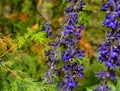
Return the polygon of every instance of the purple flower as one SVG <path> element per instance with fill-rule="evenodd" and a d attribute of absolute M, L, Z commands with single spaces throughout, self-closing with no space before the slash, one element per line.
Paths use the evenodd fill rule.
<path fill-rule="evenodd" d="M 111 67 L 112 66 L 112 62 L 109 60 L 107 60 L 105 64 L 106 64 L 107 67 Z"/>
<path fill-rule="evenodd" d="M 62 90 L 60 91 L 74 91 L 74 89 L 77 85 L 77 83 L 76 78 L 78 77 L 82 78 L 84 71 L 83 73 L 84 68 L 83 65 L 79 64 L 78 60 L 75 59 L 79 59 L 81 60 L 85 55 L 84 56 L 84 51 L 79 49 L 77 46 L 77 42 L 80 41 L 82 34 L 81 35 L 82 30 L 85 30 L 84 26 L 82 24 L 78 25 L 78 14 L 80 10 L 81 12 L 84 5 L 85 5 L 83 1 L 79 0 L 68 0 L 66 1 L 70 2 L 66 8 L 65 7 L 66 20 L 65 18 L 63 26 L 64 30 L 63 31 L 59 31 L 58 33 L 58 37 L 56 38 L 54 42 L 48 44 L 52 48 L 46 52 L 47 62 L 50 68 L 49 69 L 47 72 L 46 76 L 48 75 L 47 79 L 48 83 L 53 83 L 55 77 L 58 72 L 60 72 L 58 68 L 62 68 L 63 73 L 64 75 L 60 85 Z M 46 27 L 45 30 L 48 34 L 49 36 L 51 33 L 51 31 L 49 23 L 46 23 Z M 63 67 L 58 67 L 58 63 L 62 61 L 63 63 L 64 61 Z"/>
<path fill-rule="evenodd" d="M 111 29 L 111 31 L 107 32 L 106 35 L 106 39 L 103 44 L 99 44 L 100 48 L 99 47 L 100 54 L 99 59 L 100 63 L 105 63 L 105 64 L 107 68 L 107 70 L 106 71 L 102 70 L 102 71 L 96 74 L 99 79 L 100 79 L 102 84 L 105 84 L 103 85 L 95 87 L 97 88 L 93 91 L 111 91 L 111 89 L 107 86 L 107 82 L 109 78 L 110 79 L 114 81 L 115 83 L 116 79 L 116 73 L 115 68 L 117 68 L 117 66 L 120 70 L 120 19 L 119 21 L 120 13 L 120 0 L 108 0 L 106 3 L 102 4 L 103 8 L 101 10 L 105 12 L 106 12 L 106 17 L 104 21 L 103 20 L 103 25 L 106 27 Z"/>
<path fill-rule="evenodd" d="M 68 83 L 68 85 L 71 89 L 72 88 L 76 87 L 76 81 L 72 80 L 71 79 Z"/>
<path fill-rule="evenodd" d="M 43 27 L 42 31 L 48 32 L 47 33 L 47 37 L 48 37 L 52 38 L 52 34 L 49 22 L 47 22 L 45 27 Z"/>
<path fill-rule="evenodd" d="M 98 77 L 98 79 L 105 79 L 109 78 L 110 75 L 109 72 L 102 70 L 100 71 L 102 72 L 98 72 L 96 73 L 96 77 Z"/>
<path fill-rule="evenodd" d="M 77 85 L 77 83 L 74 76 L 70 74 L 69 75 L 65 75 L 64 78 L 64 80 L 65 81 L 61 82 L 60 86 L 62 87 L 61 90 L 62 91 L 74 91 L 74 89 Z"/>
<path fill-rule="evenodd" d="M 119 41 L 120 41 L 119 34 L 120 25 L 119 27 L 119 21 L 118 17 L 120 17 L 120 1 L 107 0 L 109 1 L 101 6 L 103 6 L 102 10 L 105 11 L 107 11 L 107 15 L 105 20 L 103 21 L 103 25 L 107 27 L 112 29 L 112 31 L 107 32 L 106 36 L 106 40 L 105 40 L 104 44 L 100 44 L 99 46 L 101 47 L 99 48 L 100 54 L 99 59 L 100 63 L 104 62 L 106 64 L 107 70 L 105 71 L 102 70 L 101 72 L 97 73 L 97 77 L 100 79 L 104 79 L 106 81 L 101 82 L 106 85 L 107 85 L 107 82 L 108 78 L 109 78 L 114 81 L 116 81 L 116 77 L 115 68 L 116 67 L 120 68 L 120 60 L 119 62 L 120 57 L 119 46 L 120 46 Z M 103 89 L 104 87 L 105 86 L 100 87 L 102 86 L 98 86 L 94 91 L 97 91 L 99 87 L 100 88 Z M 108 90 L 99 90 L 102 91 L 110 91 Z"/>
<path fill-rule="evenodd" d="M 77 85 L 77 80 L 76 82 L 75 78 L 78 77 L 82 78 L 83 76 L 83 72 L 84 68 L 83 65 L 80 65 L 77 60 L 75 60 L 76 57 L 80 59 L 82 59 L 84 56 L 83 52 L 85 52 L 81 50 L 76 47 L 76 42 L 78 42 L 81 38 L 81 31 L 85 29 L 81 23 L 79 26 L 77 25 L 78 21 L 78 12 L 82 10 L 83 5 L 85 5 L 83 1 L 77 0 L 66 0 L 72 2 L 73 2 L 73 3 L 66 7 L 65 11 L 66 17 L 66 19 L 63 25 L 64 29 L 65 28 L 64 32 L 64 36 L 61 41 L 62 44 L 65 49 L 62 52 L 61 56 L 63 61 L 64 61 L 64 65 L 63 69 L 62 69 L 64 73 L 64 77 L 62 83 L 61 81 L 62 85 L 62 89 L 64 89 L 61 91 L 73 91 L 73 90 Z"/>
<path fill-rule="evenodd" d="M 117 26 L 117 21 L 115 20 L 116 16 L 115 15 L 111 13 L 111 15 L 107 16 L 105 20 L 103 21 L 103 25 L 107 27 L 109 27 L 113 29 L 115 29 Z"/>
<path fill-rule="evenodd" d="M 101 86 L 97 86 L 93 91 L 112 91 L 112 89 L 106 85 L 99 85 Z"/>

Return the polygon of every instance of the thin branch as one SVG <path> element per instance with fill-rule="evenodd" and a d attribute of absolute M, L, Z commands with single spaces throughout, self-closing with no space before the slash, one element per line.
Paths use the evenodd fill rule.
<path fill-rule="evenodd" d="M 36 9 L 37 12 L 40 16 L 45 22 L 49 22 L 50 21 L 46 20 L 44 16 Z M 55 27 L 51 24 L 50 24 L 53 30 L 55 30 Z"/>
<path fill-rule="evenodd" d="M 18 44 L 16 44 L 14 45 L 8 50 L 3 53 L 0 57 L 1 58 L 7 54 L 8 53 L 10 53 L 8 52 L 15 48 Z"/>
<path fill-rule="evenodd" d="M 12 70 L 4 64 L 2 63 L 1 65 L 10 72 L 16 77 L 19 79 L 23 79 L 21 77 L 17 75 L 17 73 Z"/>

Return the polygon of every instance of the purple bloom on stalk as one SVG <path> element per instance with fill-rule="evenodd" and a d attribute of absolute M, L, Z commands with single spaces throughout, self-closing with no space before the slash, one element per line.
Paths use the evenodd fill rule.
<path fill-rule="evenodd" d="M 114 14 L 110 14 L 112 15 L 105 17 L 107 18 L 103 21 L 103 25 L 109 27 L 113 29 L 117 27 L 117 21 L 114 19 L 116 18 Z"/>
<path fill-rule="evenodd" d="M 103 11 L 105 11 L 109 8 L 109 4 L 105 3 L 101 5 L 104 7 L 100 9 Z"/>
<path fill-rule="evenodd" d="M 116 75 L 114 70 L 104 71 L 103 68 L 100 72 L 96 72 L 96 77 L 99 79 L 105 80 L 109 78 L 115 82 L 116 80 Z"/>
<path fill-rule="evenodd" d="M 74 28 L 71 26 L 66 26 L 65 30 L 64 31 L 65 36 L 67 34 L 72 33 Z"/>
<path fill-rule="evenodd" d="M 112 65 L 112 62 L 109 60 L 106 61 L 106 66 L 109 67 L 113 66 Z"/>
<path fill-rule="evenodd" d="M 86 28 L 82 25 L 84 24 L 80 24 L 80 25 L 76 27 L 82 30 L 86 30 Z"/>
<path fill-rule="evenodd" d="M 97 86 L 93 91 L 112 91 L 112 89 L 106 85 L 99 85 L 101 86 Z"/>
<path fill-rule="evenodd" d="M 76 87 L 76 81 L 72 80 L 71 79 L 68 83 L 68 87 L 72 88 Z"/>
<path fill-rule="evenodd" d="M 64 49 L 64 50 L 61 55 L 62 55 L 62 60 L 65 62 L 64 65 L 63 69 L 62 69 L 64 73 L 64 76 L 61 87 L 62 87 L 62 91 L 74 91 L 74 89 L 77 85 L 77 80 L 76 82 L 75 78 L 78 77 L 82 78 L 83 76 L 83 72 L 84 68 L 83 65 L 80 65 L 75 58 L 76 57 L 80 59 L 82 59 L 84 56 L 83 52 L 85 52 L 81 50 L 76 47 L 76 42 L 78 42 L 81 38 L 81 31 L 85 29 L 81 23 L 79 26 L 77 25 L 78 21 L 78 12 L 82 10 L 83 5 L 85 5 L 83 1 L 77 0 L 66 0 L 72 2 L 73 2 L 73 3 L 66 7 L 65 11 L 66 17 L 65 23 L 63 25 L 64 29 L 65 27 L 64 35 L 65 35 L 61 41 L 61 42 L 66 49 Z"/>
<path fill-rule="evenodd" d="M 75 24 L 79 23 L 78 22 L 78 14 L 79 13 L 76 12 L 72 13 L 71 21 Z"/>
<path fill-rule="evenodd" d="M 102 70 L 100 71 L 102 72 L 97 72 L 96 75 L 97 78 L 100 79 L 105 79 L 109 78 L 110 75 L 109 72 Z"/>
<path fill-rule="evenodd" d="M 50 26 L 50 23 L 48 22 L 47 21 L 46 26 L 41 30 L 47 32 L 47 37 L 48 37 L 52 38 L 52 34 Z"/>
<path fill-rule="evenodd" d="M 69 50 L 68 52 L 63 52 L 62 55 L 62 59 L 65 61 L 63 62 L 68 62 L 68 60 L 74 57 L 73 52 L 72 54 Z"/>
<path fill-rule="evenodd" d="M 100 48 L 99 47 L 100 54 L 99 59 L 100 63 L 105 63 L 105 64 L 107 68 L 107 70 L 106 71 L 102 70 L 101 72 L 97 73 L 97 77 L 101 80 L 101 79 L 105 81 L 101 81 L 102 85 L 101 86 L 97 86 L 95 90 L 92 91 L 111 91 L 111 89 L 107 86 L 107 82 L 109 78 L 110 79 L 114 81 L 116 81 L 116 73 L 115 69 L 117 66 L 120 70 L 120 18 L 119 20 L 120 16 L 120 0 L 108 0 L 106 3 L 102 4 L 103 8 L 101 10 L 108 13 L 105 14 L 107 14 L 105 20 L 103 21 L 103 25 L 108 28 L 112 30 L 106 33 L 106 39 L 104 43 L 103 44 L 99 44 Z"/>
<path fill-rule="evenodd" d="M 60 86 L 64 88 L 61 89 L 61 91 L 74 91 L 74 89 L 77 85 L 77 84 L 74 77 L 71 75 L 66 75 L 64 78 L 64 82 L 61 82 Z"/>
<path fill-rule="evenodd" d="M 77 46 L 77 42 L 81 40 L 82 34 L 81 35 L 82 30 L 85 30 L 84 26 L 82 24 L 78 25 L 78 15 L 79 11 L 82 11 L 82 9 L 85 4 L 82 0 L 66 0 L 71 3 L 65 8 L 65 10 L 66 18 L 63 25 L 64 31 L 60 31 L 58 32 L 58 36 L 53 43 L 49 43 L 51 49 L 46 52 L 47 60 L 47 62 L 50 68 L 49 69 L 47 72 L 46 76 L 48 83 L 53 83 L 54 81 L 55 76 L 60 72 L 58 68 L 58 64 L 60 61 L 64 62 L 62 69 L 64 76 L 63 75 L 63 80 L 60 85 L 61 87 L 61 91 L 74 91 L 74 89 L 77 85 L 76 77 L 82 78 L 83 76 L 83 72 L 84 68 L 82 64 L 79 64 L 78 59 L 82 60 L 81 59 L 86 55 L 84 55 L 84 51 L 79 49 Z M 45 29 L 49 36 L 51 33 L 50 27 L 49 23 L 46 23 L 46 27 Z M 60 48 L 61 46 L 62 48 L 62 49 Z"/>

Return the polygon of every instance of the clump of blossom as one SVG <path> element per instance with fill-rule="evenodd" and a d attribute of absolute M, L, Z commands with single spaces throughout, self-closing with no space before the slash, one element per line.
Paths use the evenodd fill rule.
<path fill-rule="evenodd" d="M 107 68 L 106 72 L 105 70 L 104 72 L 102 69 L 100 73 L 97 73 L 97 77 L 101 80 L 105 80 L 101 83 L 102 85 L 97 87 L 94 91 L 97 91 L 98 87 L 101 87 L 101 90 L 98 90 L 101 91 L 111 91 L 110 88 L 107 85 L 107 80 L 110 79 L 114 81 L 116 81 L 116 74 L 115 69 L 116 67 L 120 69 L 120 19 L 119 21 L 120 15 L 120 0 L 109 0 L 105 3 L 101 5 L 103 6 L 101 10 L 105 12 L 106 12 L 106 16 L 104 21 L 103 22 L 103 26 L 107 27 L 109 30 L 106 34 L 106 39 L 103 44 L 99 44 L 100 48 L 99 47 L 100 54 L 99 59 L 100 63 L 105 63 L 105 64 Z M 105 90 L 102 90 L 104 87 L 105 89 Z M 110 90 L 106 90 L 107 89 L 108 89 Z"/>
<path fill-rule="evenodd" d="M 105 84 L 106 85 L 101 85 L 96 87 L 95 90 L 92 91 L 112 91 L 110 87 L 109 87 Z"/>
<path fill-rule="evenodd" d="M 82 36 L 81 34 L 82 30 L 86 30 L 85 29 L 81 23 L 79 26 L 78 21 L 78 14 L 81 10 L 82 12 L 83 6 L 86 4 L 81 0 L 67 0 L 65 1 L 70 2 L 66 8 L 65 9 L 65 13 L 66 17 L 64 21 L 63 26 L 62 24 L 64 30 L 62 31 L 58 31 L 58 36 L 60 36 L 56 38 L 54 43 L 50 43 L 51 49 L 47 52 L 46 53 L 47 58 L 47 62 L 49 66 L 49 69 L 46 74 L 47 76 L 47 80 L 49 83 L 53 83 L 54 81 L 54 77 L 55 77 L 58 72 L 59 74 L 58 64 L 59 62 L 63 62 L 64 64 L 62 68 L 63 75 L 63 82 L 62 80 L 60 84 L 61 90 L 59 91 L 74 91 L 75 87 L 76 89 L 77 83 L 76 78 L 82 78 L 83 76 L 83 72 L 84 68 L 82 64 L 79 64 L 79 63 L 78 59 L 82 59 L 85 55 L 84 56 L 84 51 L 79 49 L 77 46 L 77 42 L 79 42 Z M 51 35 L 52 35 L 49 27 L 47 22 L 47 25 L 45 29 L 51 37 Z M 63 49 L 61 50 L 60 51 L 60 46 Z"/>

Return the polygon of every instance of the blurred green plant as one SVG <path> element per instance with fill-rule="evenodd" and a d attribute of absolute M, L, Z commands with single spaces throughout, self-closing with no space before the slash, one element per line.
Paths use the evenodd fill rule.
<path fill-rule="evenodd" d="M 34 41 L 40 45 L 43 44 L 50 42 L 50 39 L 45 37 L 47 36 L 46 33 L 47 32 L 43 32 L 41 31 L 42 29 L 42 25 L 41 27 L 36 30 L 37 31 L 31 30 L 30 30 L 22 36 L 18 36 L 17 39 L 19 47 L 20 48 L 26 44 L 26 41 L 30 40 L 28 41 Z"/>

